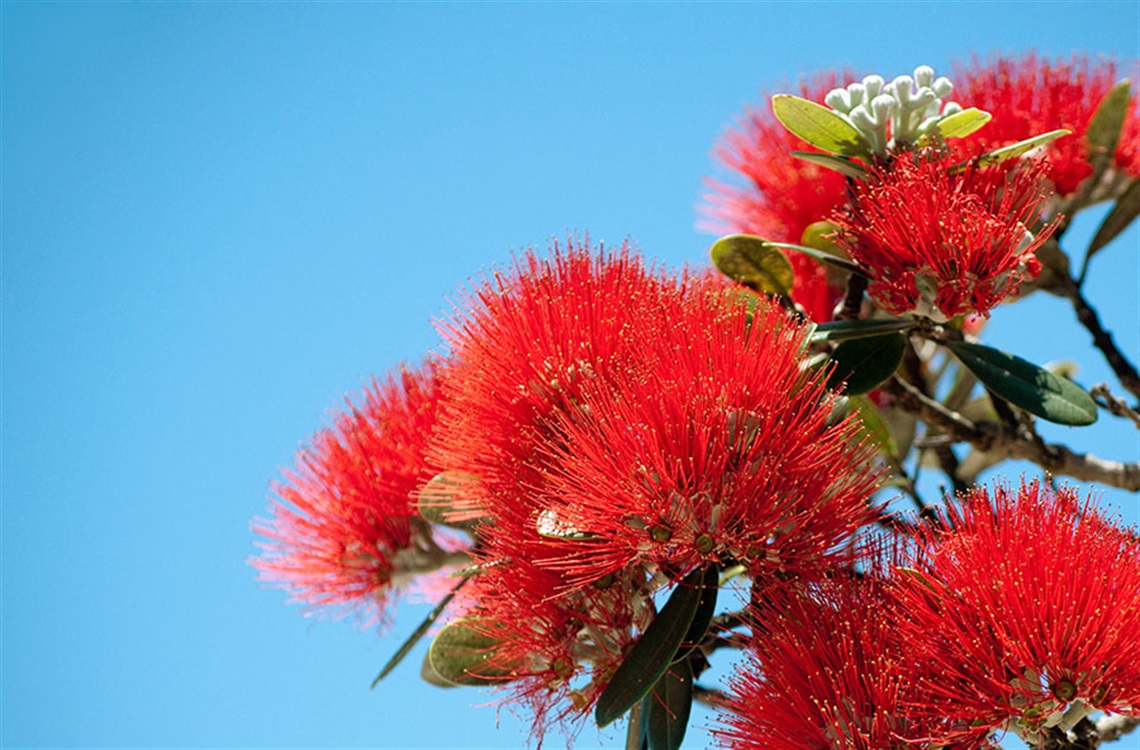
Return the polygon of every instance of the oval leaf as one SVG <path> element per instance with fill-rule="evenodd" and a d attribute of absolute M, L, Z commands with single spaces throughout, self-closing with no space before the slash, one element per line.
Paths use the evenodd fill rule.
<path fill-rule="evenodd" d="M 906 337 L 899 332 L 844 341 L 830 355 L 835 367 L 828 379 L 828 386 L 834 389 L 843 388 L 843 392 L 850 395 L 864 393 L 871 390 L 892 375 L 901 361 L 906 345 Z"/>
<path fill-rule="evenodd" d="M 690 716 L 693 698 L 694 678 L 691 662 L 686 659 L 673 664 L 658 681 L 651 692 L 643 701 L 643 720 L 649 750 L 680 750 Z"/>
<path fill-rule="evenodd" d="M 492 682 L 500 682 L 511 675 L 511 671 L 489 662 L 500 642 L 472 628 L 470 619 L 460 619 L 445 626 L 436 636 L 428 652 L 428 661 L 431 669 L 442 681 L 455 685 L 471 685 L 484 686 Z"/>
<path fill-rule="evenodd" d="M 912 320 L 892 319 L 873 319 L 835 321 L 818 324 L 811 335 L 811 342 L 839 341 L 880 335 L 885 333 L 906 331 L 913 327 L 917 324 Z"/>
<path fill-rule="evenodd" d="M 1097 418 L 1097 406 L 1091 396 L 1074 382 L 1058 376 L 1017 356 L 981 345 L 963 342 L 949 342 L 948 346 L 963 363 L 997 396 L 1043 419 L 1063 425 L 1082 426 L 1094 423 Z"/>
<path fill-rule="evenodd" d="M 1123 127 L 1129 112 L 1130 82 L 1127 78 L 1116 84 L 1102 99 L 1093 116 L 1085 133 L 1085 137 L 1089 144 L 1089 159 L 1095 164 L 1096 159 L 1106 157 L 1111 160 L 1117 148 Z"/>
<path fill-rule="evenodd" d="M 716 586 L 718 579 L 716 567 L 711 565 L 692 572 L 675 588 L 661 611 L 630 650 L 600 695 L 595 710 L 595 720 L 600 729 L 619 718 L 646 695 L 665 672 L 692 625 L 706 586 Z"/>
<path fill-rule="evenodd" d="M 968 108 L 942 118 L 932 125 L 924 137 L 935 135 L 943 139 L 954 137 L 964 137 L 973 133 L 985 126 L 992 118 L 992 114 L 976 108 Z"/>
<path fill-rule="evenodd" d="M 772 103 L 774 115 L 788 130 L 808 143 L 829 152 L 846 156 L 860 156 L 870 153 L 870 146 L 864 136 L 847 118 L 825 106 L 796 96 L 781 94 L 773 97 Z"/>
<path fill-rule="evenodd" d="M 787 295 L 794 284 L 794 272 L 790 263 L 783 253 L 761 238 L 749 235 L 729 235 L 716 241 L 710 249 L 710 256 L 715 266 L 724 274 L 750 288 L 770 294 Z"/>

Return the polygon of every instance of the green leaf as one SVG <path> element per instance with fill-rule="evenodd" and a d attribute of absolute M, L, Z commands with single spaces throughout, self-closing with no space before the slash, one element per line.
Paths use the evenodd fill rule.
<path fill-rule="evenodd" d="M 902 459 L 897 452 L 897 447 L 886 424 L 883 420 L 878 408 L 868 398 L 861 396 L 850 396 L 848 400 L 848 414 L 855 413 L 860 422 L 860 433 L 880 450 L 888 455 Z"/>
<path fill-rule="evenodd" d="M 1130 82 L 1127 78 L 1116 84 L 1102 99 L 1093 116 L 1085 133 L 1085 137 L 1089 144 L 1089 157 L 1095 168 L 1097 158 L 1106 158 L 1111 160 L 1116 151 L 1120 136 L 1129 112 Z"/>
<path fill-rule="evenodd" d="M 715 266 L 724 274 L 750 288 L 770 294 L 787 295 L 794 284 L 794 272 L 790 263 L 783 253 L 761 238 L 749 235 L 739 234 L 724 237 L 716 241 L 710 249 L 710 256 Z"/>
<path fill-rule="evenodd" d="M 942 118 L 933 125 L 924 135 L 924 139 L 936 134 L 943 139 L 954 137 L 964 137 L 973 133 L 985 126 L 992 118 L 990 113 L 974 108 L 968 108 Z"/>
<path fill-rule="evenodd" d="M 694 678 L 691 662 L 686 658 L 671 665 L 654 686 L 652 692 L 643 699 L 642 705 L 649 750 L 679 750 L 690 718 L 693 698 Z"/>
<path fill-rule="evenodd" d="M 442 680 L 455 685 L 485 686 L 510 676 L 511 671 L 490 662 L 500 642 L 480 632 L 471 626 L 472 619 L 464 618 L 448 624 L 437 634 L 428 652 L 428 659 L 431 670 Z"/>
<path fill-rule="evenodd" d="M 417 628 L 404 642 L 382 669 L 372 683 L 370 689 L 374 689 L 406 656 L 411 650 L 423 637 L 470 578 L 465 576 L 458 583 L 432 610 L 425 619 Z"/>
<path fill-rule="evenodd" d="M 950 169 L 951 174 L 962 171 L 971 161 L 976 161 L 979 166 L 990 166 L 1011 159 L 1019 157 L 1037 148 L 1066 135 L 1070 135 L 1071 131 L 1063 129 L 1057 129 L 983 154 L 973 160 L 955 166 Z"/>
<path fill-rule="evenodd" d="M 682 646 L 673 657 L 674 662 L 687 658 L 688 652 L 699 645 L 707 633 L 715 611 L 719 590 L 719 574 L 713 566 L 702 581 L 700 587 L 700 599 L 691 624 L 682 642 Z"/>
<path fill-rule="evenodd" d="M 891 319 L 864 319 L 856 320 L 833 321 L 816 325 L 814 330 L 810 337 L 812 342 L 838 341 L 876 336 L 885 333 L 906 331 L 917 325 L 913 320 Z"/>
<path fill-rule="evenodd" d="M 827 107 L 796 96 L 781 94 L 773 97 L 772 104 L 775 116 L 788 130 L 808 143 L 825 151 L 845 156 L 862 156 L 871 152 L 870 145 L 860 131 L 845 117 Z"/>
<path fill-rule="evenodd" d="M 1129 184 L 1125 191 L 1118 199 L 1113 208 L 1105 218 L 1098 229 L 1088 248 L 1085 261 L 1086 266 L 1091 257 L 1114 239 L 1130 225 L 1140 214 L 1140 178 L 1135 178 Z"/>
<path fill-rule="evenodd" d="M 1097 406 L 1091 396 L 1078 385 L 1014 355 L 981 345 L 963 342 L 947 342 L 948 346 L 965 366 L 969 368 L 990 391 L 1006 401 L 1042 418 L 1063 425 L 1082 426 L 1094 423 L 1097 418 Z"/>
<path fill-rule="evenodd" d="M 850 260 L 818 249 L 801 245 L 763 240 L 769 246 L 782 249 L 791 250 L 807 255 L 826 264 L 830 264 L 848 272 L 868 276 L 867 272 L 861 267 Z"/>
<path fill-rule="evenodd" d="M 867 175 L 866 169 L 860 164 L 846 157 L 815 152 L 791 151 L 791 155 L 802 160 L 836 171 L 847 177 L 858 180 L 864 180 Z"/>
<path fill-rule="evenodd" d="M 717 575 L 716 567 L 711 565 L 692 572 L 676 587 L 661 611 L 630 650 L 598 698 L 595 711 L 595 719 L 599 728 L 605 727 L 620 717 L 648 693 L 668 668 L 672 659 L 688 633 L 700 604 L 705 586 L 716 585 Z"/>
<path fill-rule="evenodd" d="M 835 366 L 828 378 L 828 386 L 835 390 L 843 386 L 843 392 L 849 395 L 864 393 L 871 390 L 892 375 L 901 361 L 906 345 L 906 338 L 901 332 L 848 340 L 836 347 L 831 356 Z"/>

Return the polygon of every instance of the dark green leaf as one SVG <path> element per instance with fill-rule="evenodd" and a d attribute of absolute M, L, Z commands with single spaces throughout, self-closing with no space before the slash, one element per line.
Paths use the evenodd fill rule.
<path fill-rule="evenodd" d="M 706 574 L 700 585 L 700 599 L 691 624 L 682 642 L 688 647 L 679 649 L 673 660 L 676 661 L 687 656 L 687 652 L 692 648 L 698 646 L 705 636 L 714 615 L 719 591 L 719 574 L 714 565 L 706 569 Z"/>
<path fill-rule="evenodd" d="M 899 332 L 849 340 L 840 344 L 830 356 L 836 367 L 828 377 L 828 386 L 835 390 L 845 383 L 844 392 L 850 395 L 864 393 L 871 390 L 892 375 L 901 361 L 906 345 L 906 337 Z"/>
<path fill-rule="evenodd" d="M 753 289 L 770 294 L 787 295 L 794 284 L 794 272 L 790 263 L 783 253 L 761 238 L 743 234 L 726 236 L 716 241 L 710 249 L 710 256 L 715 266 L 727 276 Z"/>
<path fill-rule="evenodd" d="M 870 145 L 862 134 L 847 118 L 825 106 L 791 95 L 781 94 L 773 97 L 772 103 L 775 116 L 788 130 L 808 143 L 825 151 L 846 156 L 861 156 L 870 153 Z"/>
<path fill-rule="evenodd" d="M 419 626 L 404 642 L 383 668 L 371 684 L 371 690 L 397 666 L 423 637 L 470 578 L 465 576 L 458 583 L 433 609 Z"/>
<path fill-rule="evenodd" d="M 1129 185 L 1101 224 L 1087 250 L 1085 264 L 1096 253 L 1114 239 L 1132 223 L 1140 213 L 1140 178 L 1135 178 Z"/>
<path fill-rule="evenodd" d="M 940 138 L 945 139 L 953 137 L 964 137 L 973 133 L 985 126 L 992 118 L 990 113 L 974 108 L 968 108 L 942 118 L 930 128 L 924 136 L 926 138 L 936 134 Z"/>
<path fill-rule="evenodd" d="M 1089 144 L 1089 157 L 1094 163 L 1099 158 L 1112 158 L 1117 148 L 1123 127 L 1129 112 L 1130 81 L 1126 79 L 1119 82 L 1107 93 L 1098 106 L 1085 133 L 1085 137 Z"/>
<path fill-rule="evenodd" d="M 837 171 L 847 177 L 859 180 L 865 180 L 867 173 L 863 166 L 847 157 L 815 152 L 792 151 L 791 155 L 802 160 Z"/>
<path fill-rule="evenodd" d="M 915 322 L 911 320 L 893 319 L 881 319 L 875 320 L 865 319 L 863 320 L 853 320 L 835 321 L 818 324 L 811 335 L 811 341 L 816 342 L 837 341 L 875 336 L 885 333 L 906 331 L 915 326 Z"/>
<path fill-rule="evenodd" d="M 715 586 L 716 576 L 715 565 L 694 570 L 676 587 L 661 611 L 630 650 L 600 695 L 595 710 L 596 723 L 601 728 L 615 721 L 645 696 L 665 671 L 688 633 L 700 604 L 706 582 L 711 578 Z"/>
<path fill-rule="evenodd" d="M 1091 424 L 1097 420 L 1097 406 L 1091 396 L 1078 385 L 1014 355 L 981 345 L 963 342 L 949 342 L 947 345 L 990 391 L 1006 401 L 1042 418 L 1060 424 L 1078 426 Z"/>
<path fill-rule="evenodd" d="M 471 626 L 469 619 L 460 619 L 445 626 L 436 636 L 428 652 L 429 666 L 441 680 L 457 685 L 470 685 L 485 686 L 493 682 L 499 682 L 510 675 L 510 671 L 490 662 L 500 642 L 483 634 Z"/>
<path fill-rule="evenodd" d="M 690 716 L 693 698 L 693 672 L 691 662 L 686 659 L 674 663 L 658 681 L 650 694 L 643 699 L 643 715 L 649 750 L 680 750 Z"/>

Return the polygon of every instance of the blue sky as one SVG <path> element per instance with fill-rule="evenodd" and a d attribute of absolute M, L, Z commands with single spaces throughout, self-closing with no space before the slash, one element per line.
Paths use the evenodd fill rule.
<path fill-rule="evenodd" d="M 891 77 L 927 63 L 941 71 L 973 51 L 1091 52 L 1140 57 L 1140 3 L 931 3 L 2 3 L 2 13 L 3 486 L 2 693 L 0 744 L 5 747 L 241 747 L 513 748 L 523 745 L 525 728 L 503 711 L 498 725 L 487 694 L 429 688 L 415 676 L 419 655 L 374 693 L 367 684 L 423 611 L 411 605 L 386 639 L 344 622 L 305 620 L 280 591 L 260 588 L 245 561 L 255 551 L 248 520 L 266 511 L 269 481 L 333 409 L 371 377 L 438 344 L 431 322 L 454 289 L 517 249 L 578 231 L 613 244 L 632 236 L 646 254 L 672 265 L 702 261 L 712 238 L 693 228 L 711 145 L 744 105 L 802 74 L 843 65 Z M 987 339 L 1035 361 L 1076 358 L 1086 385 L 1110 378 L 1063 302 L 1037 295 L 995 314 Z M 1095 261 L 1089 286 L 1133 362 L 1140 356 L 1136 229 Z M 1106 415 L 1094 429 L 1051 429 L 1049 437 L 1123 460 L 1140 455 L 1136 431 Z M 1109 493 L 1129 523 L 1140 519 L 1135 494 Z M 579 747 L 612 747 L 618 735 L 584 730 Z M 708 736 L 694 730 L 686 747 L 704 747 Z"/>

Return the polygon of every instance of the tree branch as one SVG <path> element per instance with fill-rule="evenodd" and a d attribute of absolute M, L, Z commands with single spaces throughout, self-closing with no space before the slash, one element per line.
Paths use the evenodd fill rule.
<path fill-rule="evenodd" d="M 1036 435 L 1019 434 L 1006 427 L 990 422 L 974 422 L 921 393 L 918 389 L 896 376 L 879 387 L 895 397 L 899 406 L 915 413 L 926 422 L 937 427 L 958 441 L 968 442 L 977 449 L 1006 458 L 1024 459 L 1035 463 L 1053 474 L 1071 477 L 1082 481 L 1095 482 L 1132 491 L 1140 491 L 1140 463 L 1129 464 L 1099 458 L 1090 454 L 1077 454 L 1064 445 L 1046 443 Z"/>

